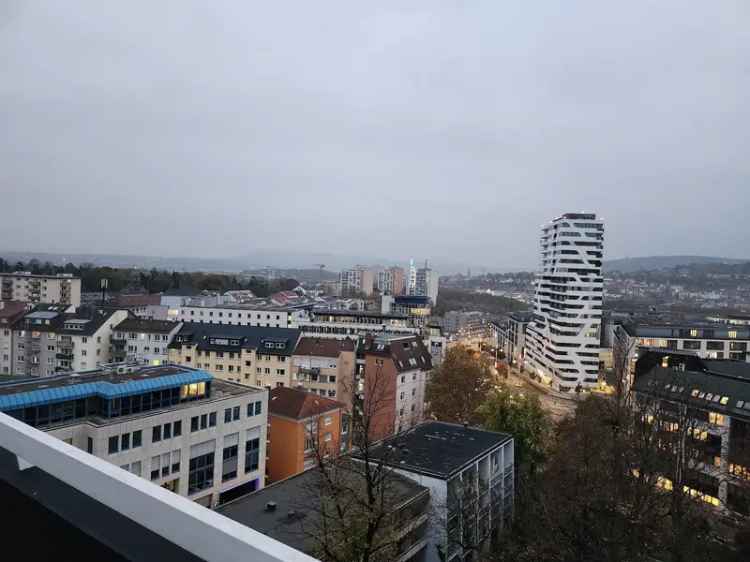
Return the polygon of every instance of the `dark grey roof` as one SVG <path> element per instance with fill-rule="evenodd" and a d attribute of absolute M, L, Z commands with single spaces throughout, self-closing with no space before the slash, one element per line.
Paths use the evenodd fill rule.
<path fill-rule="evenodd" d="M 459 471 L 469 463 L 495 449 L 512 439 L 511 435 L 470 427 L 442 422 L 432 421 L 420 424 L 414 428 L 383 441 L 375 448 L 370 451 L 371 457 L 403 470 L 410 471 L 446 479 Z"/>
<path fill-rule="evenodd" d="M 637 337 L 673 339 L 699 339 L 722 340 L 750 340 L 750 326 L 738 326 L 721 323 L 710 323 L 703 321 L 696 322 L 686 321 L 662 322 L 646 321 L 642 319 L 635 319 L 622 324 L 630 336 Z M 690 336 L 690 330 L 697 330 L 697 336 Z M 737 337 L 730 337 L 729 332 L 735 332 Z"/>
<path fill-rule="evenodd" d="M 64 305 L 57 305 L 41 304 L 34 307 L 34 309 L 17 320 L 13 326 L 13 330 L 30 330 L 44 332 L 54 332 L 60 334 L 84 336 L 91 336 L 112 316 L 117 309 L 84 305 L 77 308 L 75 312 L 69 313 L 64 312 L 68 307 Z M 65 326 L 71 324 L 81 327 L 76 329 Z"/>
<path fill-rule="evenodd" d="M 4 509 L 15 516 L 4 519 L 4 531 L 23 551 L 25 560 L 47 560 L 55 558 L 62 560 L 128 560 L 150 562 L 199 562 L 201 559 L 177 545 L 36 467 L 20 471 L 15 456 L 0 447 L 0 489 L 4 502 Z"/>
<path fill-rule="evenodd" d="M 177 327 L 178 323 L 169 321 L 138 318 L 127 318 L 114 327 L 115 330 L 120 331 L 137 332 L 160 333 L 168 333 Z"/>
<path fill-rule="evenodd" d="M 310 553 L 314 543 L 307 535 L 316 529 L 319 513 L 314 506 L 320 501 L 318 494 L 321 487 L 318 483 L 321 477 L 319 470 L 314 468 L 282 481 L 272 484 L 261 490 L 218 507 L 215 511 L 229 518 L 246 525 L 295 549 Z M 393 473 L 388 486 L 392 496 L 391 503 L 396 506 L 406 503 L 429 492 L 426 488 L 409 479 Z M 267 510 L 267 505 L 271 501 L 277 505 L 274 511 Z"/>
<path fill-rule="evenodd" d="M 253 326 L 228 325 L 207 323 L 184 323 L 171 342 L 168 348 L 179 349 L 183 345 L 197 345 L 200 351 L 237 351 L 241 348 L 246 349 L 255 349 L 265 354 L 289 356 L 293 354 L 301 333 L 298 329 Z M 263 346 L 265 342 L 281 343 L 285 344 L 284 348 L 276 348 L 268 349 Z M 217 339 L 237 340 L 239 345 L 217 343 Z"/>

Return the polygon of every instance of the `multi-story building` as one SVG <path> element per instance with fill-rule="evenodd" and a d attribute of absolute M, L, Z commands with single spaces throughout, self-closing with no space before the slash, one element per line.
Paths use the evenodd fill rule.
<path fill-rule="evenodd" d="M 36 304 L 43 303 L 80 306 L 81 302 L 81 280 L 69 274 L 47 275 L 36 275 L 29 272 L 16 272 L 12 273 L 0 273 L 0 300 L 6 301 L 11 300 Z"/>
<path fill-rule="evenodd" d="M 292 329 L 193 323 L 184 323 L 169 345 L 169 361 L 178 364 L 203 369 L 222 379 L 260 387 L 273 388 L 279 386 L 292 386 L 292 371 L 290 359 L 295 349 L 300 336 L 299 330 Z"/>
<path fill-rule="evenodd" d="M 0 374 L 4 375 L 8 375 L 12 374 L 14 349 L 13 344 L 13 324 L 22 317 L 27 310 L 28 304 L 23 302 L 15 301 L 0 301 Z"/>
<path fill-rule="evenodd" d="M 60 375 L 42 380 L 0 383 L 0 411 L 48 433 L 67 443 L 206 506 L 211 507 L 263 487 L 264 483 L 267 415 L 267 391 L 215 379 L 204 371 L 177 366 L 135 367 L 119 366 L 81 373 Z"/>
<path fill-rule="evenodd" d="M 476 337 L 480 337 L 486 333 L 487 329 L 487 321 L 484 313 L 477 311 L 447 311 L 444 316 L 444 327 L 447 333 L 469 338 Z"/>
<path fill-rule="evenodd" d="M 170 316 L 170 307 L 166 304 L 162 304 L 162 295 L 157 293 L 152 294 L 122 294 L 115 297 L 114 302 L 118 308 L 127 310 L 136 317 L 140 318 L 156 320 L 175 320 L 174 315 Z"/>
<path fill-rule="evenodd" d="M 375 273 L 371 270 L 360 266 L 350 269 L 341 271 L 340 275 L 341 295 L 361 294 L 368 296 L 372 295 L 375 281 Z"/>
<path fill-rule="evenodd" d="M 247 495 L 216 510 L 222 515 L 256 530 L 270 538 L 310 555 L 319 555 L 321 548 L 321 538 L 330 532 L 331 520 L 326 517 L 320 506 L 321 498 L 320 490 L 326 488 L 320 470 L 311 469 L 282 481 L 271 484 L 259 492 Z M 376 491 L 382 499 L 383 522 L 375 539 L 377 544 L 392 544 L 395 552 L 388 552 L 388 562 L 422 562 L 427 543 L 426 529 L 431 515 L 430 490 L 395 472 L 382 479 L 383 487 L 378 486 Z M 346 485 L 352 492 L 346 497 L 366 501 L 367 483 L 357 462 L 338 473 L 347 475 L 347 482 L 341 481 L 338 486 Z"/>
<path fill-rule="evenodd" d="M 691 459 L 686 468 L 686 491 L 722 511 L 750 515 L 750 489 L 747 484 L 750 479 L 750 364 L 741 361 L 705 359 L 685 352 L 664 349 L 656 351 L 643 351 L 636 363 L 633 388 L 636 406 L 643 409 L 648 419 L 657 419 L 663 431 L 686 433 L 686 444 L 680 446 Z M 671 488 L 670 475 L 665 474 L 660 484 Z"/>
<path fill-rule="evenodd" d="M 325 458 L 339 455 L 348 442 L 348 425 L 344 423 L 345 417 L 344 404 L 302 390 L 279 387 L 269 391 L 268 433 L 269 443 L 267 466 L 267 473 L 270 483 L 282 480 L 315 466 L 318 461 L 318 455 Z"/>
<path fill-rule="evenodd" d="M 400 295 L 404 294 L 405 288 L 405 273 L 402 267 L 391 267 L 389 268 L 378 271 L 376 286 L 382 295 Z"/>
<path fill-rule="evenodd" d="M 368 453 L 373 463 L 381 463 L 392 468 L 395 472 L 429 489 L 433 512 L 427 532 L 428 546 L 424 551 L 422 560 L 429 562 L 476 560 L 476 555 L 486 549 L 501 532 L 510 528 L 513 515 L 514 499 L 514 441 L 512 436 L 459 425 L 433 421 L 424 423 L 384 441 Z"/>
<path fill-rule="evenodd" d="M 434 306 L 437 302 L 439 287 L 439 277 L 437 272 L 426 266 L 416 270 L 415 284 L 413 290 L 410 294 L 417 296 L 427 296 Z"/>
<path fill-rule="evenodd" d="M 86 306 L 76 308 L 63 305 L 39 305 L 16 321 L 13 326 L 13 375 L 47 376 L 66 371 L 81 371 L 94 368 L 112 361 L 111 336 L 114 327 L 128 317 L 128 311 Z"/>
<path fill-rule="evenodd" d="M 324 397 L 335 399 L 345 404 L 350 410 L 354 391 L 354 378 L 356 363 L 356 341 L 349 338 L 342 339 L 307 337 L 302 337 L 298 343 L 291 358 L 292 380 L 293 385 Z"/>
<path fill-rule="evenodd" d="M 526 335 L 526 367 L 556 390 L 567 392 L 577 389 L 588 390 L 598 383 L 603 289 L 602 265 L 605 224 L 592 213 L 567 213 L 543 226 L 541 238 L 541 266 L 536 281 L 534 304 L 534 320 L 528 324 Z"/>
<path fill-rule="evenodd" d="M 282 328 L 288 328 L 297 327 L 298 319 L 304 317 L 304 311 L 285 307 L 271 306 L 258 307 L 254 305 L 234 304 L 220 304 L 211 306 L 195 305 L 186 305 L 179 307 L 179 313 L 175 319 L 184 322 L 210 323 L 226 325 L 251 326 Z"/>
<path fill-rule="evenodd" d="M 379 440 L 408 429 L 420 423 L 424 418 L 424 407 L 426 382 L 432 367 L 432 359 L 429 351 L 420 336 L 395 336 L 382 335 L 375 337 L 369 337 L 363 342 L 361 351 L 364 365 L 361 388 L 364 408 L 371 420 L 371 439 Z"/>
<path fill-rule="evenodd" d="M 154 320 L 130 317 L 117 324 L 113 330 L 111 339 L 112 347 L 112 361 L 141 364 L 159 365 L 164 363 L 169 359 L 168 346 L 181 327 L 181 323 L 162 320 Z"/>
<path fill-rule="evenodd" d="M 517 313 L 511 313 L 508 317 L 508 321 L 498 341 L 500 350 L 501 348 L 509 365 L 518 365 L 520 369 L 524 369 L 526 329 L 533 318 L 532 312 L 519 312 Z"/>
<path fill-rule="evenodd" d="M 305 318 L 298 320 L 297 327 L 307 336 L 345 339 L 376 333 L 399 334 L 403 335 L 418 334 L 420 331 L 406 315 L 400 314 L 343 310 L 321 310 L 313 311 Z"/>

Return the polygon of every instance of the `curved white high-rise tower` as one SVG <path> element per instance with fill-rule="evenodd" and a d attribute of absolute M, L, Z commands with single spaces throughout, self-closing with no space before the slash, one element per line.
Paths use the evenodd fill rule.
<path fill-rule="evenodd" d="M 534 304 L 534 320 L 528 325 L 526 334 L 527 364 L 543 381 L 550 382 L 555 389 L 566 392 L 575 390 L 579 385 L 584 391 L 598 383 L 603 288 L 602 265 L 604 237 L 604 222 L 592 213 L 567 213 L 553 220 L 542 228 L 541 243 L 541 267 L 537 276 Z"/>

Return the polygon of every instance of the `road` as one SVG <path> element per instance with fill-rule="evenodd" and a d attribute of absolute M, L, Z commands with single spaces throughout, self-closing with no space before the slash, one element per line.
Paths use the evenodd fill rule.
<path fill-rule="evenodd" d="M 529 383 L 525 374 L 521 374 L 514 366 L 508 373 L 508 383 L 518 389 L 535 395 L 539 397 L 541 405 L 550 415 L 554 421 L 558 421 L 574 412 L 576 407 L 575 401 L 563 399 L 550 395 L 546 393 Z"/>

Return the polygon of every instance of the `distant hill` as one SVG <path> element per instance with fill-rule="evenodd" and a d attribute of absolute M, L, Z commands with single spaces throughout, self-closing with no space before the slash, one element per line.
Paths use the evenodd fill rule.
<path fill-rule="evenodd" d="M 603 268 L 605 272 L 609 272 L 618 271 L 624 273 L 631 273 L 639 271 L 652 271 L 657 270 L 697 264 L 701 265 L 716 264 L 727 264 L 732 265 L 745 263 L 749 260 L 703 256 L 649 256 L 645 257 L 626 258 L 611 260 L 605 260 L 603 264 Z"/>

